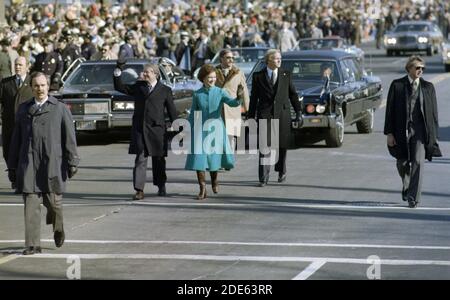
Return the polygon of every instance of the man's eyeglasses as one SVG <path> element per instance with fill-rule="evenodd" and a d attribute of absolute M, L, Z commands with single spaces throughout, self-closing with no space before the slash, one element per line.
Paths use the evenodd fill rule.
<path fill-rule="evenodd" d="M 224 56 L 225 59 L 234 60 L 234 57 L 230 56 Z"/>
<path fill-rule="evenodd" d="M 416 66 L 416 68 L 415 66 L 416 70 L 420 70 L 420 68 L 423 72 L 425 69 L 425 67 L 421 66 Z"/>

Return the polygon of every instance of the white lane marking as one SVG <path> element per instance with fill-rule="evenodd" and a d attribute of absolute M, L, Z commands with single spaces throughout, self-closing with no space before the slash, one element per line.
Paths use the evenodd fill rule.
<path fill-rule="evenodd" d="M 436 245 L 433 246 L 429 245 L 393 245 L 371 244 L 360 244 L 316 243 L 278 242 L 237 242 L 215 241 L 191 241 L 161 240 L 86 240 L 65 240 L 65 244 L 186 244 L 190 245 L 194 244 L 205 245 L 221 245 L 244 246 L 266 246 L 289 247 L 312 247 L 335 248 L 363 248 L 396 249 L 411 249 L 434 250 L 450 250 L 450 246 Z M 24 243 L 24 240 L 0 240 L 0 244 L 5 243 Z M 54 239 L 42 239 L 41 242 L 48 243 L 54 243 Z"/>
<path fill-rule="evenodd" d="M 279 207 L 296 208 L 306 208 L 329 209 L 346 209 L 369 210 L 405 210 L 410 212 L 423 210 L 428 211 L 450 211 L 450 207 L 439 208 L 437 207 L 417 207 L 413 209 L 403 205 L 382 206 L 384 205 L 382 202 L 374 203 L 374 206 L 370 206 L 354 205 L 350 203 L 350 201 L 348 205 L 336 205 L 316 204 L 318 205 L 310 204 L 297 204 L 273 202 L 261 203 L 200 203 L 196 202 L 190 203 L 181 203 L 183 202 L 175 203 L 171 202 L 167 203 L 139 202 L 141 203 L 133 203 L 133 205 L 154 206 L 182 206 L 203 207 L 201 206 L 210 207 L 247 207 L 262 208 L 266 207 L 270 208 L 274 207 L 279 208 Z M 280 198 L 280 202 L 284 199 Z"/>
<path fill-rule="evenodd" d="M 292 279 L 293 280 L 305 280 L 309 278 L 311 276 L 317 271 L 324 265 L 325 265 L 327 261 L 325 260 L 317 260 L 312 263 L 304 270 Z"/>
<path fill-rule="evenodd" d="M 130 201 L 124 201 L 120 202 L 116 202 L 98 203 L 85 203 L 87 204 L 81 203 L 67 203 L 62 205 L 65 207 L 79 207 L 88 206 L 92 207 L 97 206 L 111 206 L 118 205 L 116 206 L 125 205 L 130 205 L 133 203 Z M 25 205 L 22 203 L 0 203 L 0 208 L 1 206 L 10 207 L 22 207 Z"/>
<path fill-rule="evenodd" d="M 1 258 L 0 259 L 0 265 L 1 265 L 16 259 L 20 256 L 17 255 L 8 255 L 8 256 Z"/>
<path fill-rule="evenodd" d="M 70 253 L 66 254 L 37 254 L 30 256 L 18 256 L 18 258 L 24 258 L 39 259 L 46 258 L 65 259 L 72 256 L 76 256 L 82 259 L 88 259 L 92 260 L 99 259 L 134 259 L 149 260 L 153 259 L 180 260 L 217 261 L 245 261 L 268 262 L 304 262 L 325 261 L 329 263 L 358 264 L 370 264 L 367 259 L 351 258 L 319 257 L 302 257 L 268 256 L 243 256 L 197 255 L 171 254 L 93 254 Z M 433 265 L 450 266 L 450 261 L 440 260 L 409 260 L 387 259 L 383 259 L 379 261 L 383 265 Z"/>
<path fill-rule="evenodd" d="M 386 160 L 390 160 L 391 162 L 391 156 L 388 156 L 388 154 L 384 155 L 365 154 L 357 153 L 343 152 L 331 151 L 329 152 L 331 155 L 342 156 L 346 156 L 357 157 L 367 159 L 375 159 L 379 160 L 381 159 Z"/>
<path fill-rule="evenodd" d="M 254 203 L 210 203 L 188 202 L 138 202 L 124 203 L 124 205 L 149 206 L 172 206 L 174 207 L 179 206 L 202 207 L 238 207 L 261 208 L 278 208 L 282 207 L 293 208 L 305 208 L 326 209 L 330 209 L 375 210 L 403 210 L 412 212 L 415 211 L 450 211 L 450 207 L 417 207 L 413 209 L 407 207 L 407 206 L 399 204 L 398 205 L 384 204 L 381 202 L 374 202 L 373 206 L 354 205 L 349 201 L 347 205 L 308 204 L 297 204 L 274 202 L 269 202 L 261 203 L 255 200 Z M 23 204 L 0 204 L 0 207 L 5 206 L 23 206 Z M 112 206 L 121 205 L 116 203 Z M 284 199 L 280 199 L 281 202 Z M 251 200 L 246 202 L 252 202 Z"/>

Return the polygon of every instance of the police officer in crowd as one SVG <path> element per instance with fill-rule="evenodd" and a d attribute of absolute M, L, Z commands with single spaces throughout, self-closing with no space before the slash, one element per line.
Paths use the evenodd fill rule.
<path fill-rule="evenodd" d="M 37 55 L 36 60 L 32 69 L 31 72 L 41 72 L 50 77 L 50 90 L 58 90 L 60 86 L 61 80 L 62 75 L 64 70 L 64 63 L 62 57 L 58 52 L 54 51 L 54 46 L 52 42 L 48 40 L 43 40 L 42 44 L 44 48 L 44 52 Z"/>

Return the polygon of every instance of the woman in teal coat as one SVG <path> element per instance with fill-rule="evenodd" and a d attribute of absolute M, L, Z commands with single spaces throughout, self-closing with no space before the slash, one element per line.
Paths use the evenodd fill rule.
<path fill-rule="evenodd" d="M 185 169 L 197 171 L 197 176 L 200 188 L 200 192 L 198 196 L 199 200 L 206 198 L 206 191 L 205 172 L 210 171 L 213 192 L 218 194 L 218 188 L 217 171 L 221 168 L 230 169 L 234 167 L 234 156 L 228 140 L 224 124 L 221 116 L 224 103 L 232 107 L 240 106 L 244 94 L 242 86 L 238 87 L 237 95 L 237 99 L 233 99 L 222 89 L 215 86 L 216 78 L 216 71 L 213 65 L 207 64 L 202 66 L 198 75 L 198 79 L 203 82 L 203 87 L 196 91 L 193 96 L 193 100 L 189 120 L 191 128 L 191 150 L 187 157 Z"/>

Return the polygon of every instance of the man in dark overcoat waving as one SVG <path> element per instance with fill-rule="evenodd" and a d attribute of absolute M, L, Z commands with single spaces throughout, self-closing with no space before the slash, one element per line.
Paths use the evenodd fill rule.
<path fill-rule="evenodd" d="M 121 74 L 125 64 L 124 60 L 119 59 L 117 63 L 117 67 L 114 72 L 114 86 L 116 90 L 125 94 L 131 95 L 135 101 L 135 105 L 132 124 L 132 135 L 129 150 L 129 154 L 136 154 L 135 164 L 133 171 L 133 182 L 136 193 L 133 197 L 134 200 L 142 200 L 144 197 L 144 188 L 146 180 L 146 173 L 148 156 L 152 157 L 153 184 L 158 187 L 158 196 L 166 196 L 166 189 L 165 185 L 167 180 L 166 171 L 166 160 L 168 144 L 165 119 L 165 111 L 166 109 L 171 122 L 175 121 L 177 114 L 176 109 L 173 101 L 172 90 L 160 81 L 160 73 L 158 65 L 154 64 L 148 64 L 144 66 L 144 69 L 139 79 L 133 85 L 125 85 L 121 79 Z"/>

